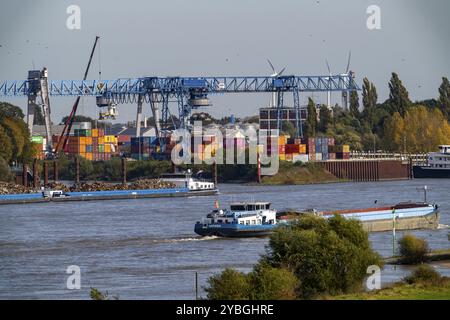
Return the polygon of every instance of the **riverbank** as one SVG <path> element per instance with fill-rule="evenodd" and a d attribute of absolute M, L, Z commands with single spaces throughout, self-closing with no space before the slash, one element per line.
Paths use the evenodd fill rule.
<path fill-rule="evenodd" d="M 438 261 L 450 261 L 450 249 L 442 249 L 440 250 L 434 250 L 429 253 L 425 254 L 427 262 Z M 404 258 L 400 257 L 389 257 L 391 258 L 387 258 L 383 261 L 387 264 L 392 265 L 406 265 Z"/>
<path fill-rule="evenodd" d="M 399 283 L 393 285 L 393 286 L 373 292 L 367 292 L 365 293 L 342 295 L 325 299 L 336 300 L 450 300 L 450 281 L 446 281 L 446 283 L 442 285 L 413 284 Z"/>
<path fill-rule="evenodd" d="M 345 182 L 346 180 L 336 178 L 335 176 L 326 170 L 323 164 L 317 163 L 305 163 L 307 164 L 298 163 L 280 162 L 279 172 L 273 176 L 264 176 L 261 181 L 263 185 L 293 185 L 316 184 L 332 183 L 341 182 Z"/>

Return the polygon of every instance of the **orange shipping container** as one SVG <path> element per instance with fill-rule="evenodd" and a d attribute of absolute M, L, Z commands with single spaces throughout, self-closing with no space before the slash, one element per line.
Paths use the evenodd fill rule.
<path fill-rule="evenodd" d="M 93 159 L 93 153 L 86 153 L 86 159 L 92 161 Z"/>
<path fill-rule="evenodd" d="M 85 137 L 85 144 L 88 145 L 92 145 L 93 143 L 93 138 L 91 137 Z"/>
<path fill-rule="evenodd" d="M 299 153 L 302 154 L 306 154 L 307 152 L 307 146 L 304 144 L 300 144 Z"/>
<path fill-rule="evenodd" d="M 81 145 L 85 145 L 86 143 L 86 137 L 79 137 L 79 142 Z"/>
<path fill-rule="evenodd" d="M 84 144 L 80 144 L 79 152 L 81 153 L 85 153 L 86 151 L 86 145 Z"/>
<path fill-rule="evenodd" d="M 104 144 L 105 142 L 105 138 L 103 137 L 99 137 L 98 140 L 99 145 L 100 144 Z"/>
<path fill-rule="evenodd" d="M 104 149 L 105 153 L 111 153 L 111 144 L 105 144 Z"/>
<path fill-rule="evenodd" d="M 98 137 L 99 135 L 99 130 L 97 129 L 92 129 L 92 137 Z"/>

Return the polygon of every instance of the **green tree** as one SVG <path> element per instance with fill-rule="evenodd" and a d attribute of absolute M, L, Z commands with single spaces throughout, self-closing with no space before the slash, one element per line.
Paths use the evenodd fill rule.
<path fill-rule="evenodd" d="M 391 109 L 395 112 L 399 112 L 403 118 L 410 107 L 411 107 L 412 103 L 409 97 L 408 92 L 404 86 L 396 73 L 392 73 L 392 76 L 389 85 L 390 93 L 389 98 L 389 102 Z"/>
<path fill-rule="evenodd" d="M 45 125 L 45 119 L 42 112 L 41 107 L 37 106 L 35 106 L 34 111 L 34 119 L 33 124 L 36 125 Z"/>
<path fill-rule="evenodd" d="M 406 263 L 420 263 L 425 262 L 427 258 L 426 254 L 430 252 L 429 246 L 426 240 L 417 237 L 413 235 L 407 234 L 398 241 L 400 254 L 403 258 Z"/>
<path fill-rule="evenodd" d="M 296 135 L 296 130 L 294 125 L 289 121 L 283 121 L 282 124 L 282 134 L 286 134 L 292 137 L 293 139 Z"/>
<path fill-rule="evenodd" d="M 307 116 L 305 132 L 307 137 L 315 137 L 317 129 L 317 117 L 316 106 L 314 102 L 310 97 L 308 101 L 307 112 Z"/>
<path fill-rule="evenodd" d="M 319 295 L 345 293 L 360 290 L 363 280 L 366 276 L 367 267 L 371 265 L 382 266 L 382 258 L 371 248 L 367 233 L 363 230 L 361 224 L 355 220 L 347 220 L 339 215 L 327 220 L 313 216 L 304 216 L 294 223 L 277 228 L 270 238 L 269 247 L 269 253 L 263 258 L 265 262 L 277 268 L 283 267 L 293 271 L 299 280 L 299 294 L 301 298 L 313 298 Z"/>
<path fill-rule="evenodd" d="M 276 268 L 269 266 L 260 264 L 255 267 L 253 272 L 248 275 L 250 284 L 251 300 L 292 300 L 296 298 L 296 292 L 299 282 L 299 281 L 296 277 L 290 270 L 282 268 Z"/>
<path fill-rule="evenodd" d="M 357 91 L 352 91 L 350 94 L 350 104 L 349 109 L 351 116 L 357 119 L 358 119 L 360 115 L 359 106 L 360 106 L 359 101 L 359 96 Z"/>
<path fill-rule="evenodd" d="M 450 84 L 448 78 L 444 77 L 442 79 L 442 83 L 439 88 L 439 102 L 438 100 L 439 107 L 444 116 L 449 120 L 450 120 Z"/>
<path fill-rule="evenodd" d="M 16 119 L 22 119 L 25 117 L 21 108 L 5 102 L 0 102 L 0 120 L 4 117 L 6 117 Z"/>
<path fill-rule="evenodd" d="M 92 177 L 94 170 L 93 162 L 85 159 L 85 158 L 80 157 L 80 179 L 83 180 L 89 180 L 93 178 L 95 179 L 97 177 Z"/>
<path fill-rule="evenodd" d="M 325 105 L 322 105 L 319 110 L 319 123 L 318 128 L 322 133 L 326 133 L 329 128 L 331 127 L 333 120 L 332 113 L 330 109 Z"/>
<path fill-rule="evenodd" d="M 375 111 L 377 104 L 378 97 L 376 88 L 373 83 L 371 83 L 367 78 L 363 78 L 363 84 L 362 91 L 363 89 L 362 97 L 364 110 L 365 120 L 369 125 L 371 131 L 374 124 Z"/>
<path fill-rule="evenodd" d="M 207 294 L 207 298 L 211 300 L 244 300 L 248 299 L 249 293 L 250 288 L 247 276 L 243 273 L 230 268 L 227 268 L 221 273 L 211 277 L 207 280 L 208 286 L 204 288 Z"/>

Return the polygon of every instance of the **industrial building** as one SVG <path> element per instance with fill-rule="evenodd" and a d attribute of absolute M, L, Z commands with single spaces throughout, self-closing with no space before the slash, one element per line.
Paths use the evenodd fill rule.
<path fill-rule="evenodd" d="M 293 108 L 284 107 L 279 109 L 277 108 L 260 108 L 259 113 L 259 125 L 261 130 L 273 130 L 277 129 L 278 117 L 278 111 L 280 114 L 281 126 L 285 122 L 290 122 L 295 129 L 296 125 L 296 110 Z M 303 124 L 305 123 L 307 115 L 306 107 L 300 109 L 300 118 Z"/>

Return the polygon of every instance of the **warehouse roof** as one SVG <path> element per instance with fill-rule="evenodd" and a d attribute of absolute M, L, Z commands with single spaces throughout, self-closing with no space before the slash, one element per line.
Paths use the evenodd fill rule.
<path fill-rule="evenodd" d="M 36 136 L 40 136 L 45 137 L 46 135 L 46 130 L 45 125 L 34 125 L 33 128 L 33 135 Z M 64 128 L 64 125 L 52 125 L 52 135 L 61 135 L 62 132 Z"/>

